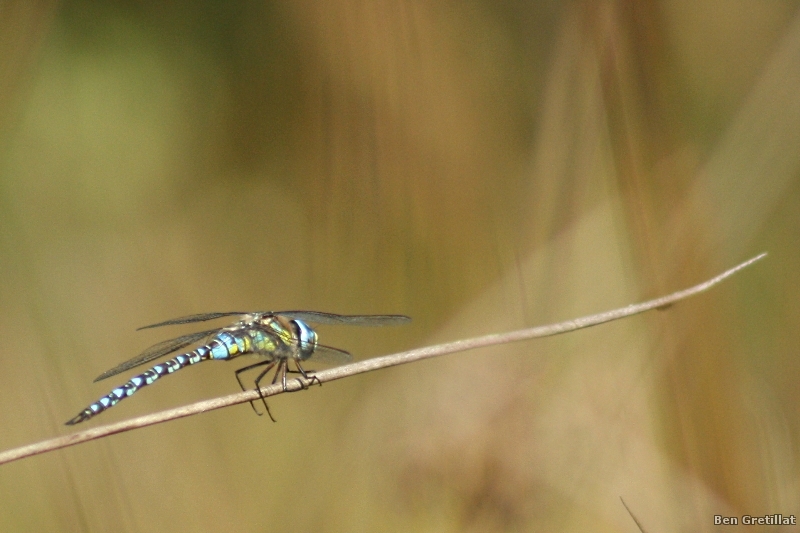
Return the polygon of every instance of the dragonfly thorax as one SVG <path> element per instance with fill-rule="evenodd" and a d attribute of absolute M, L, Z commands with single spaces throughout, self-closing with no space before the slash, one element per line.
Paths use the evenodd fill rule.
<path fill-rule="evenodd" d="M 266 333 L 274 340 L 274 344 L 264 355 L 268 355 L 274 358 L 290 358 L 301 361 L 309 359 L 314 353 L 317 347 L 317 334 L 305 321 L 272 314 L 264 314 L 262 315 L 254 315 L 250 321 L 247 316 L 240 324 L 239 328 L 255 327 Z"/>

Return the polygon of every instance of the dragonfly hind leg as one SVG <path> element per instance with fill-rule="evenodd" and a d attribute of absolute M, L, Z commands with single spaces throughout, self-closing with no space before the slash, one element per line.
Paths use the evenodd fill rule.
<path fill-rule="evenodd" d="M 268 405 L 266 399 L 261 391 L 260 384 L 261 379 L 279 362 L 276 361 L 263 361 L 244 367 L 235 371 L 236 378 L 243 392 L 247 390 L 241 380 L 240 373 L 266 365 L 268 367 L 260 373 L 255 381 L 255 385 L 267 413 L 272 421 L 276 422 L 275 418 L 272 415 Z M 249 402 L 254 411 L 258 416 L 262 416 L 264 414 L 257 411 L 253 400 Z"/>
<path fill-rule="evenodd" d="M 255 385 L 271 419 L 275 421 L 270 412 L 265 398 L 261 392 L 261 388 L 260 384 L 262 380 L 271 370 L 277 362 L 277 367 L 271 383 L 273 385 L 277 383 L 279 375 L 282 379 L 282 389 L 285 393 L 287 389 L 286 384 L 286 375 L 288 368 L 288 364 L 287 359 L 283 358 L 277 361 L 274 361 L 270 364 L 258 376 L 255 381 Z M 256 365 L 251 365 L 251 368 Z"/>

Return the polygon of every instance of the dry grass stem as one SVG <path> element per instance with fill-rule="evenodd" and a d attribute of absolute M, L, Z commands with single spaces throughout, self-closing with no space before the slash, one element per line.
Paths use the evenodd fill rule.
<path fill-rule="evenodd" d="M 654 309 L 661 308 L 705 291 L 767 255 L 762 253 L 698 285 L 659 298 L 613 310 L 574 319 L 559 323 L 503 333 L 493 334 L 426 347 L 374 358 L 314 373 L 314 380 L 323 383 L 367 372 L 457 352 L 537 338 L 551 336 L 605 323 Z M 59 449 L 115 434 L 258 399 L 258 391 L 252 390 L 200 402 L 116 423 L 84 430 L 68 435 L 16 448 L 0 453 L 0 464 Z M 286 392 L 292 392 L 309 387 L 310 382 L 299 378 L 287 381 L 287 390 L 283 391 L 280 383 L 262 388 L 263 395 L 267 397 Z"/>

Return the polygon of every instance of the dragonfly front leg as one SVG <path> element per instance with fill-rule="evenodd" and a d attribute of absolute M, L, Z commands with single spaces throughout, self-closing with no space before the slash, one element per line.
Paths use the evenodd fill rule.
<path fill-rule="evenodd" d="M 244 367 L 235 371 L 235 376 L 243 391 L 247 390 L 241 380 L 239 374 L 246 371 L 262 366 L 267 366 L 267 368 L 259 375 L 255 381 L 255 386 L 264 405 L 267 413 L 272 421 L 276 421 L 272 415 L 266 400 L 261 391 L 260 384 L 261 379 L 274 367 L 277 361 L 263 361 Z M 258 416 L 262 416 L 264 414 L 258 412 L 253 401 L 250 401 L 251 407 Z"/>
<path fill-rule="evenodd" d="M 305 383 L 298 378 L 297 380 L 303 390 L 308 389 L 310 385 L 313 385 L 315 381 L 321 386 L 322 384 L 320 380 L 313 373 L 316 371 L 312 370 L 307 371 L 303 369 L 298 360 L 294 360 L 297 370 L 293 371 L 288 369 L 288 364 L 287 367 L 287 372 L 295 374 L 301 374 L 303 378 L 309 381 L 308 384 Z"/>

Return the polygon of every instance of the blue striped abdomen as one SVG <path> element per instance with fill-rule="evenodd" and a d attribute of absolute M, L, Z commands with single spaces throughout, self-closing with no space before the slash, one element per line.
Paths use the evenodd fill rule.
<path fill-rule="evenodd" d="M 143 373 L 132 378 L 127 382 L 92 404 L 65 424 L 72 425 L 85 421 L 115 405 L 120 401 L 132 395 L 140 389 L 155 382 L 162 377 L 188 366 L 207 360 L 229 360 L 244 354 L 256 352 L 268 352 L 275 348 L 274 341 L 259 331 L 245 331 L 233 333 L 225 331 L 218 333 L 207 345 L 201 346 L 191 352 L 179 355 L 169 360 L 154 366 Z"/>

